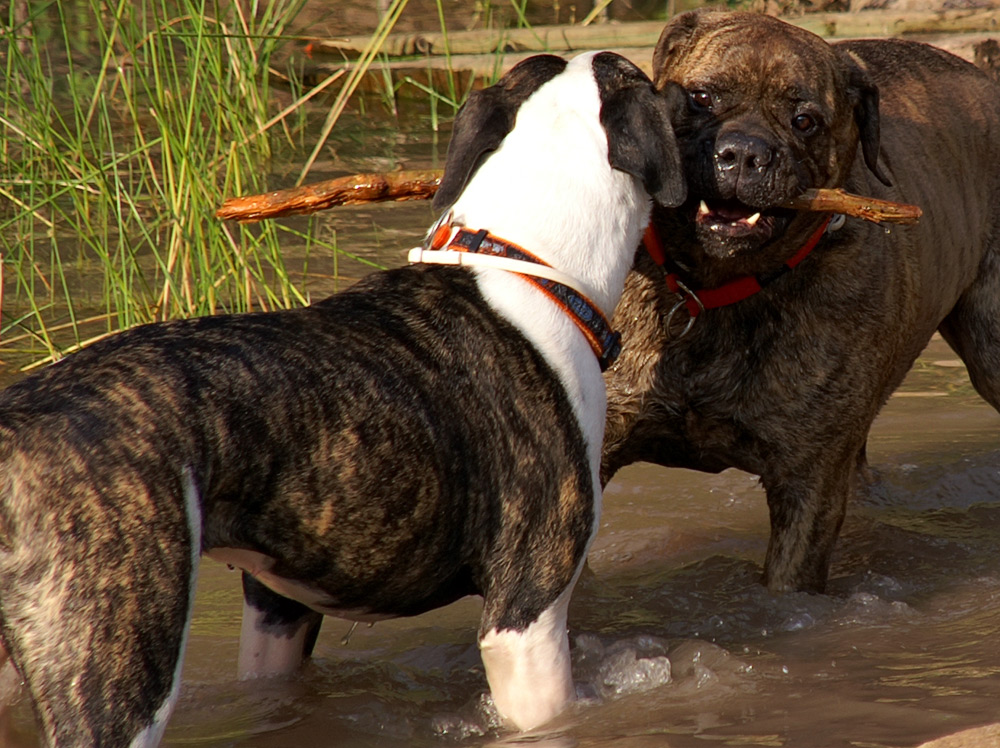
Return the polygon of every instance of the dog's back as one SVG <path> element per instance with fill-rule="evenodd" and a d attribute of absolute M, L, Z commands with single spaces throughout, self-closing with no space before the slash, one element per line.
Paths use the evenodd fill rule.
<path fill-rule="evenodd" d="M 993 372 L 1000 371 L 1000 361 L 992 353 L 1000 344 L 992 333 L 1000 316 L 1000 270 L 1000 245 L 1000 127 L 1000 86 L 971 63 L 928 45 L 902 40 L 858 40 L 838 43 L 834 48 L 845 49 L 863 65 L 879 88 L 882 129 L 881 151 L 893 183 L 890 195 L 895 199 L 922 206 L 925 212 L 917 226 L 902 230 L 915 236 L 912 242 L 921 249 L 897 258 L 871 257 L 869 264 L 890 276 L 883 281 L 899 289 L 899 297 L 888 301 L 908 326 L 908 336 L 893 342 L 903 349 L 883 397 L 888 399 L 945 315 L 953 318 L 940 330 L 966 361 L 970 374 L 996 408 L 1000 406 L 1000 387 Z M 848 184 L 865 195 L 877 191 L 871 180 Z M 960 296 L 979 297 L 971 303 L 957 305 L 963 312 L 949 315 Z M 863 169 L 856 169 L 851 179 L 868 179 Z M 868 235 L 875 237 L 882 228 L 864 227 Z M 981 318 L 959 320 L 963 314 Z"/>

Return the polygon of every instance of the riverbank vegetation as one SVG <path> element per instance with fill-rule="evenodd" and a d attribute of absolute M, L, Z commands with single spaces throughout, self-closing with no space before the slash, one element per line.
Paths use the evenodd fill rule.
<path fill-rule="evenodd" d="M 610 0 L 598 0 L 586 16 L 558 29 L 531 25 L 577 6 L 533 8 L 528 0 L 485 0 L 468 4 L 429 0 L 384 0 L 321 5 L 307 0 L 15 0 L 0 4 L 0 367 L 45 364 L 101 336 L 145 322 L 229 311 L 282 308 L 307 303 L 313 258 L 332 259 L 333 276 L 339 275 L 338 257 L 373 265 L 337 246 L 336 232 L 316 230 L 312 220 L 244 225 L 216 221 L 214 213 L 225 197 L 251 195 L 316 179 L 308 176 L 350 108 L 359 109 L 367 137 L 358 147 L 378 163 L 376 136 L 390 142 L 399 127 L 397 105 L 403 96 L 421 98 L 429 117 L 420 127 L 436 133 L 439 118 L 450 119 L 473 87 L 492 83 L 516 54 L 578 46 L 577 36 L 595 36 L 601 45 L 619 44 L 623 34 L 655 38 L 662 21 L 607 27 L 607 33 L 583 28 L 607 9 Z M 346 4 L 359 14 L 379 12 L 370 34 L 324 42 L 311 38 L 325 31 L 312 22 L 314 13 L 342 12 Z M 809 22 L 832 36 L 848 16 L 814 17 Z M 896 16 L 867 14 L 890 33 L 902 33 Z M 945 23 L 983 23 L 971 14 L 954 11 Z M 656 7 L 681 10 L 701 0 L 672 0 Z M 456 13 L 466 13 L 476 29 L 456 29 Z M 313 58 L 304 38 L 295 36 L 301 26 L 309 33 Z M 363 171 L 386 171 L 383 163 L 364 164 Z M 926 31 L 931 18 L 907 19 Z M 275 178 L 276 163 L 286 172 Z"/>
<path fill-rule="evenodd" d="M 275 222 L 251 228 L 221 224 L 212 218 L 221 196 L 266 189 L 267 165 L 277 141 L 292 138 L 294 107 L 276 114 L 270 96 L 273 57 L 303 0 L 283 0 L 246 6 L 184 0 L 118 0 L 111 5 L 93 0 L 75 3 L 11 3 L 0 40 L 0 242 L 3 278 L 0 356 L 47 361 L 106 333 L 147 321 L 233 310 L 283 307 L 305 302 L 299 286 L 286 267 L 280 249 L 285 228 Z"/>

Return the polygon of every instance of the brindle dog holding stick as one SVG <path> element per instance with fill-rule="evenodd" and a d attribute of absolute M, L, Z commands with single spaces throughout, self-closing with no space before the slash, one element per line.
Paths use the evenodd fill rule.
<path fill-rule="evenodd" d="M 654 210 L 655 229 L 666 238 L 664 268 L 640 251 L 614 322 L 623 331 L 624 355 L 609 374 L 609 408 L 603 471 L 605 481 L 624 465 L 641 460 L 714 472 L 734 466 L 760 476 L 767 493 L 772 529 L 763 575 L 770 590 L 822 590 L 848 498 L 864 460 L 867 435 L 873 420 L 936 329 L 963 359 L 978 393 L 1000 409 L 1000 88 L 972 65 L 930 46 L 895 39 L 832 43 L 774 18 L 747 13 L 696 11 L 679 16 L 665 28 L 653 57 L 658 89 L 680 85 L 687 92 L 687 107 L 675 125 L 690 195 L 682 207 Z M 920 205 L 925 213 L 917 225 L 890 229 L 849 218 L 838 231 L 823 215 L 778 207 L 807 188 L 842 186 L 852 192 Z"/>

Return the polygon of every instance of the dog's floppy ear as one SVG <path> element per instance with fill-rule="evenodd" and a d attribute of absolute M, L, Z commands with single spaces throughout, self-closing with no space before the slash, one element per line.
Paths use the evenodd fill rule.
<path fill-rule="evenodd" d="M 642 181 L 648 193 L 660 204 L 669 207 L 680 205 L 686 199 L 686 184 L 683 178 L 679 153 L 671 122 L 671 116 L 677 106 L 683 105 L 683 92 L 672 84 L 659 94 L 644 73 L 622 56 L 603 51 L 593 58 L 593 68 L 601 99 L 600 119 L 607 136 L 610 165 L 614 168 L 632 175 Z"/>
<path fill-rule="evenodd" d="M 497 149 L 514 126 L 518 108 L 540 87 L 565 69 L 567 62 L 556 55 L 536 55 L 517 64 L 496 84 L 486 89 L 472 93 L 457 115 L 447 153 L 444 175 L 433 201 L 433 208 L 440 212 L 456 201 L 472 176 L 489 153 Z"/>
<path fill-rule="evenodd" d="M 847 67 L 849 95 L 854 106 L 854 117 L 859 129 L 860 143 L 864 160 L 867 167 L 884 185 L 891 186 L 891 181 L 878 164 L 880 147 L 879 94 L 877 85 L 873 82 L 865 69 L 849 54 L 844 54 L 843 58 Z"/>

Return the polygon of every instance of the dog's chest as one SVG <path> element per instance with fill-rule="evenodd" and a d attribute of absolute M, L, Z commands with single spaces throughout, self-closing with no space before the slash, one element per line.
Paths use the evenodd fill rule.
<path fill-rule="evenodd" d="M 732 464 L 740 442 L 746 430 L 741 418 L 742 404 L 729 385 L 732 377 L 719 377 L 719 370 L 701 371 L 693 378 L 705 382 L 701 388 L 695 387 L 695 382 L 681 374 L 688 367 L 671 367 L 661 380 L 662 399 L 657 400 L 658 412 L 663 416 L 654 422 L 659 436 L 660 450 L 665 454 L 676 455 L 672 460 L 677 466 L 711 470 L 721 469 L 720 465 Z"/>
<path fill-rule="evenodd" d="M 655 439 L 660 459 L 677 466 L 714 471 L 733 465 L 752 470 L 758 461 L 760 452 L 771 438 L 770 424 L 782 417 L 802 383 L 803 372 L 795 361 L 775 353 L 771 345 L 781 335 L 775 332 L 767 345 L 727 331 L 727 327 L 713 327 L 713 318 L 699 318 L 690 332 L 670 344 L 654 370 L 654 384 L 635 431 Z M 729 324 L 728 330 L 742 329 Z"/>

